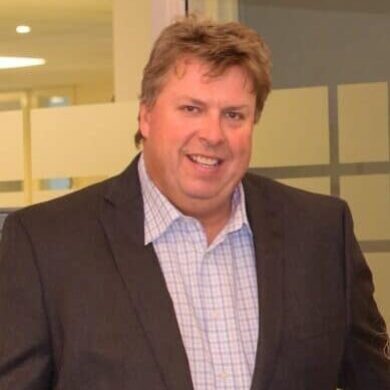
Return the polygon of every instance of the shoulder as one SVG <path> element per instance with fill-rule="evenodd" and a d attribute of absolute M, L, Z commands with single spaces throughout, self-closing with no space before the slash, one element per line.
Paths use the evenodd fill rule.
<path fill-rule="evenodd" d="M 244 187 L 246 186 L 249 190 L 262 191 L 273 196 L 280 198 L 281 200 L 290 201 L 294 203 L 302 203 L 306 204 L 309 203 L 321 204 L 339 207 L 343 207 L 345 205 L 345 201 L 339 198 L 333 196 L 316 193 L 296 188 L 277 181 L 263 176 L 251 173 L 247 173 L 244 178 Z"/>
<path fill-rule="evenodd" d="M 298 189 L 276 181 L 256 174 L 248 173 L 245 177 L 243 182 L 246 194 L 252 198 L 256 199 L 260 202 L 264 202 L 271 203 L 288 218 L 315 220 L 328 221 L 336 218 L 340 223 L 340 219 L 348 209 L 346 202 L 339 198 L 333 196 L 320 194 Z"/>
<path fill-rule="evenodd" d="M 113 179 L 109 179 L 104 181 L 55 199 L 47 201 L 23 208 L 14 213 L 14 217 L 19 219 L 23 222 L 28 222 L 33 220 L 37 220 L 42 222 L 46 220 L 55 222 L 57 220 L 63 222 L 68 216 L 74 218 L 81 215 L 86 215 L 95 211 L 96 211 L 103 196 Z"/>
<path fill-rule="evenodd" d="M 31 224 L 43 226 L 55 226 L 57 223 L 62 225 L 86 222 L 96 219 L 105 200 L 109 202 L 128 202 L 129 198 L 134 197 L 139 191 L 137 167 L 138 156 L 124 171 L 115 176 L 98 183 L 58 198 L 30 206 L 19 210 L 12 214 L 10 218 L 19 219 L 22 223 L 27 225 Z"/>

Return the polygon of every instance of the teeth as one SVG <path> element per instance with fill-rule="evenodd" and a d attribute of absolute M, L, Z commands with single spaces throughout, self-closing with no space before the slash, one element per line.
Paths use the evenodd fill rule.
<path fill-rule="evenodd" d="M 204 156 L 200 155 L 193 155 L 189 156 L 191 160 L 199 164 L 201 164 L 207 166 L 214 166 L 218 165 L 219 161 L 218 159 Z"/>

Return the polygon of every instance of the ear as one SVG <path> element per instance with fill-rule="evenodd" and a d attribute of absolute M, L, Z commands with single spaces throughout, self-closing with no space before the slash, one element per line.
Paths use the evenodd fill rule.
<path fill-rule="evenodd" d="M 141 103 L 140 105 L 139 112 L 139 129 L 144 139 L 147 139 L 149 135 L 150 129 L 150 110 L 145 103 Z"/>

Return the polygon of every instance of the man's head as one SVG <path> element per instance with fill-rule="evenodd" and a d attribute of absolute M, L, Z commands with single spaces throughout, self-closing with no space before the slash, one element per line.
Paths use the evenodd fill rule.
<path fill-rule="evenodd" d="M 191 18 L 174 24 L 165 29 L 156 43 L 144 72 L 139 117 L 139 137 L 142 141 L 145 164 L 150 178 L 163 194 L 178 208 L 186 214 L 202 219 L 229 214 L 231 195 L 247 169 L 251 153 L 253 125 L 259 117 L 270 87 L 269 55 L 265 45 L 254 31 L 237 23 L 218 24 L 197 21 Z"/>
<path fill-rule="evenodd" d="M 258 121 L 266 99 L 271 89 L 270 52 L 265 43 L 255 31 L 239 23 L 233 22 L 220 24 L 204 20 L 199 20 L 195 17 L 191 16 L 172 24 L 163 30 L 153 47 L 147 64 L 144 69 L 141 90 L 140 101 L 149 107 L 153 105 L 164 84 L 168 73 L 174 67 L 181 58 L 190 56 L 195 57 L 210 65 L 210 76 L 219 76 L 228 68 L 234 65 L 242 67 L 246 72 L 253 85 L 253 89 L 256 97 L 256 105 L 255 122 Z M 135 137 L 135 142 L 138 147 L 142 141 L 142 133 L 138 131 Z"/>

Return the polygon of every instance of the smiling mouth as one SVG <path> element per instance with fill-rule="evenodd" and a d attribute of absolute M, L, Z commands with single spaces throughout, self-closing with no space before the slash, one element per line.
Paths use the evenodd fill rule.
<path fill-rule="evenodd" d="M 187 155 L 187 156 L 192 162 L 207 168 L 212 168 L 222 164 L 222 160 L 217 158 L 205 156 L 203 155 L 194 154 L 192 155 Z"/>

